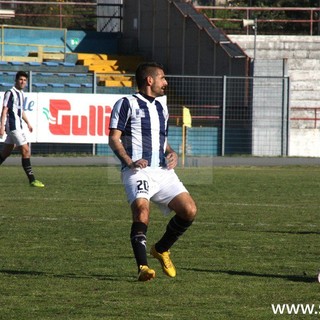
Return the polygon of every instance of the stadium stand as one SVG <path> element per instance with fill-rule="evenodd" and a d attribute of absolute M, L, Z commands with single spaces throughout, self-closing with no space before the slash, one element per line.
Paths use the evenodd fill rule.
<path fill-rule="evenodd" d="M 123 88 L 131 89 L 134 85 L 132 76 L 128 75 L 134 72 L 137 63 L 141 61 L 143 57 L 118 55 L 116 49 L 119 38 L 113 34 L 104 34 L 93 32 L 74 31 L 65 29 L 48 29 L 40 27 L 11 26 L 7 25 L 3 27 L 3 40 L 4 45 L 1 52 L 0 71 L 8 73 L 1 76 L 2 87 L 6 88 L 14 83 L 14 74 L 21 69 L 30 73 L 30 91 L 39 92 L 61 92 L 92 93 L 128 93 Z M 100 42 L 98 49 L 96 41 L 99 37 L 103 38 L 103 47 Z M 77 39 L 77 47 L 74 46 L 74 39 Z M 85 53 L 81 53 L 81 49 L 84 49 Z"/>
<path fill-rule="evenodd" d="M 78 60 L 77 64 L 86 66 L 88 70 L 97 73 L 97 81 L 99 86 L 114 87 L 133 87 L 134 85 L 132 76 L 127 76 L 134 73 L 137 65 L 144 60 L 141 56 L 129 55 L 118 55 L 96 54 L 91 54 L 79 53 L 78 56 Z"/>
<path fill-rule="evenodd" d="M 29 72 L 31 85 L 30 91 L 37 92 L 50 92 L 83 93 L 93 93 L 94 73 L 89 71 L 86 66 L 77 65 L 73 62 L 63 62 L 45 61 L 40 63 L 38 62 L 31 62 L 15 61 L 9 62 L 5 61 L 1 61 L 0 65 L 1 73 L 1 77 L 0 90 L 6 90 L 12 87 L 15 75 L 17 71 L 22 70 Z"/>
<path fill-rule="evenodd" d="M 99 54 L 77 53 L 75 62 L 65 62 L 51 61 L 35 62 L 13 61 L 9 62 L 5 61 L 0 61 L 1 79 L 1 87 L 7 88 L 12 86 L 16 72 L 20 70 L 24 70 L 30 72 L 32 92 L 47 92 L 92 93 L 94 84 L 97 83 L 96 93 L 128 93 L 128 89 L 134 87 L 133 76 L 136 65 L 143 60 L 141 56 L 132 56 Z M 95 83 L 94 76 L 98 77 Z"/>

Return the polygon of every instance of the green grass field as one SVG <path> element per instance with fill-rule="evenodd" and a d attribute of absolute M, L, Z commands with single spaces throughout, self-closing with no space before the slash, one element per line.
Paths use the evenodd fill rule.
<path fill-rule="evenodd" d="M 176 169 L 179 175 L 192 194 L 198 205 L 198 216 L 196 222 L 171 250 L 171 256 L 177 268 L 177 278 L 169 279 L 163 274 L 157 261 L 150 258 L 149 263 L 157 272 L 156 279 L 146 283 L 136 282 L 136 269 L 129 238 L 131 216 L 119 178 L 118 169 L 105 167 L 34 167 L 35 175 L 47 185 L 44 189 L 29 188 L 22 167 L 1 166 L 0 171 L 1 196 L 0 208 L 0 318 L 4 320 L 88 319 L 142 320 L 173 319 L 177 320 L 204 319 L 292 319 L 289 315 L 274 315 L 270 304 L 315 304 L 318 309 L 320 284 L 316 282 L 316 275 L 320 267 L 319 222 L 319 207 L 320 167 L 231 167 Z M 152 206 L 151 220 L 148 232 L 148 248 L 162 235 L 169 218 L 162 215 L 156 206 Z M 299 313 L 295 318 L 309 318 Z"/>

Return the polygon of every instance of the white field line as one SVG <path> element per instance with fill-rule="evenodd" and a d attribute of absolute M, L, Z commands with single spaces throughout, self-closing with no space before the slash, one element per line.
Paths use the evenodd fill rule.
<path fill-rule="evenodd" d="M 122 219 L 118 219 L 120 218 L 110 220 L 110 218 L 103 219 L 99 218 L 95 219 L 90 217 L 86 218 L 79 217 L 79 218 L 65 216 L 55 217 L 33 216 L 10 216 L 0 215 L 0 220 L 7 220 L 9 219 L 17 221 L 19 220 L 22 221 L 70 221 L 77 222 L 86 221 L 111 224 L 121 223 L 129 220 L 125 214 Z M 224 225 L 238 227 L 249 225 L 251 225 L 246 222 L 232 222 L 210 221 L 199 221 L 197 220 L 193 223 L 197 225 L 210 226 L 215 226 Z M 274 226 L 274 224 L 270 223 L 264 223 L 258 222 L 250 227 L 265 227 Z M 287 223 L 282 225 L 282 227 L 289 227 L 293 228 L 296 227 L 301 226 L 301 223 L 295 224 L 291 223 Z M 318 230 L 319 226 L 315 224 L 308 223 L 302 226 L 308 228 L 315 228 Z M 157 224 L 165 226 L 165 222 L 162 220 L 153 220 L 152 223 L 153 225 Z M 158 214 L 161 215 L 161 213 Z"/>
<path fill-rule="evenodd" d="M 263 203 L 265 204 L 257 203 L 253 203 L 231 202 L 216 202 L 200 201 L 201 205 L 208 205 L 231 206 L 236 206 L 259 207 L 273 207 L 286 208 L 315 207 L 319 208 L 319 204 L 315 203 L 304 203 L 296 205 L 288 204 L 283 204 Z M 97 198 L 87 198 L 81 199 L 77 198 L 55 197 L 41 197 L 41 201 L 51 201 L 55 202 L 59 201 L 80 202 L 90 202 L 121 203 L 127 203 L 125 197 L 121 199 L 117 199 L 105 197 Z M 9 202 L 18 200 L 15 198 L 3 196 L 0 198 L 3 202 L 7 201 Z M 26 201 L 34 201 L 38 199 L 34 197 L 19 197 L 19 200 Z"/>
<path fill-rule="evenodd" d="M 113 199 L 105 197 L 97 198 L 82 198 L 84 199 L 79 198 L 59 197 L 41 197 L 41 199 L 40 199 L 33 197 L 19 197 L 18 201 L 19 200 L 26 201 L 33 201 L 37 200 L 50 201 L 54 201 L 54 202 L 58 201 L 62 201 L 87 202 L 123 202 L 126 200 L 124 199 Z M 18 200 L 15 198 L 2 196 L 0 201 L 16 201 Z"/>
<path fill-rule="evenodd" d="M 230 202 L 202 202 L 201 200 L 201 204 L 206 205 L 210 205 L 229 206 L 238 206 L 257 207 L 265 207 L 291 208 L 296 208 L 315 207 L 319 208 L 319 204 L 315 203 L 304 203 L 296 205 L 286 204 L 275 204 L 267 203 L 263 204 L 259 203 L 250 203 Z"/>

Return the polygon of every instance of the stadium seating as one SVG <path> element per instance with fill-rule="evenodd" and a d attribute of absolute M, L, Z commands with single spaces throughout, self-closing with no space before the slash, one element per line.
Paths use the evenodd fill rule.
<path fill-rule="evenodd" d="M 134 87 L 133 76 L 129 76 L 134 74 L 136 67 L 142 60 L 142 56 L 126 56 L 116 55 L 98 54 L 94 54 L 78 53 L 78 60 L 77 64 L 86 66 L 89 71 L 94 71 L 97 75 L 97 81 L 99 86 L 114 87 Z"/>
<path fill-rule="evenodd" d="M 11 81 L 10 83 L 6 82 L 0 82 L 0 91 L 4 91 L 10 89 L 12 87 L 13 83 Z"/>
<path fill-rule="evenodd" d="M 94 74 L 88 71 L 87 67 L 75 64 L 75 62 L 67 62 L 45 61 L 41 63 L 37 62 L 32 62 L 14 61 L 10 62 L 4 61 L 0 61 L 0 73 L 1 77 L 0 90 L 2 91 L 11 88 L 14 83 L 14 78 L 17 71 L 22 70 L 30 72 L 30 76 L 31 86 L 30 91 L 35 92 L 55 92 L 78 93 L 93 93 Z"/>
<path fill-rule="evenodd" d="M 14 78 L 17 71 L 22 70 L 30 72 L 31 84 L 30 91 L 35 92 L 54 92 L 77 93 L 91 93 L 95 92 L 100 93 L 123 94 L 131 93 L 134 86 L 134 73 L 137 65 L 142 61 L 142 57 L 138 56 L 128 56 L 100 54 L 81 53 L 73 54 L 67 54 L 64 61 L 51 60 L 39 62 L 37 61 L 19 61 L 18 57 L 12 61 L 0 61 L 1 80 L 0 87 L 1 91 L 11 88 L 14 82 Z M 93 88 L 95 83 L 97 83 L 97 87 Z M 93 78 L 97 76 L 97 81 Z"/>
<path fill-rule="evenodd" d="M 138 56 L 128 56 L 100 54 L 79 53 L 66 56 L 66 61 L 45 61 L 41 62 L 33 61 L 19 61 L 15 58 L 14 61 L 0 61 L 1 81 L 0 86 L 0 90 L 5 90 L 13 85 L 16 72 L 22 70 L 30 72 L 31 84 L 30 91 L 37 92 L 56 92 L 79 93 L 91 93 L 95 92 L 99 93 L 126 94 L 131 92 L 134 85 L 134 74 L 137 64 L 142 61 L 142 57 Z M 98 87 L 93 87 L 96 82 Z M 97 81 L 93 78 L 97 75 Z"/>

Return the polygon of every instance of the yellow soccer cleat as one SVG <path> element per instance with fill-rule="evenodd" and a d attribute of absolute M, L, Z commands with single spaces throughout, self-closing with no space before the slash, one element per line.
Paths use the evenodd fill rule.
<path fill-rule="evenodd" d="M 138 268 L 140 269 L 138 276 L 138 281 L 148 281 L 153 279 L 154 277 L 155 279 L 155 271 L 147 266 L 148 265 L 142 265 Z"/>
<path fill-rule="evenodd" d="M 38 180 L 35 180 L 31 182 L 30 185 L 32 187 L 40 187 L 40 188 L 45 186 L 42 182 Z"/>
<path fill-rule="evenodd" d="M 176 275 L 176 270 L 170 258 L 170 252 L 168 251 L 166 251 L 162 253 L 157 252 L 155 248 L 155 246 L 154 244 L 151 248 L 150 254 L 155 258 L 158 259 L 161 264 L 163 271 L 167 276 L 171 277 L 175 277 Z"/>

